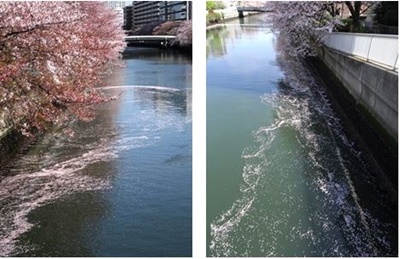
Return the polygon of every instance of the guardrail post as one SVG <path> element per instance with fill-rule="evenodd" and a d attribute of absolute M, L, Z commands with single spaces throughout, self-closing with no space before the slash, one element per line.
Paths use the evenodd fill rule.
<path fill-rule="evenodd" d="M 398 61 L 399 54 L 397 54 L 397 56 L 393 66 L 393 70 L 395 71 L 396 69 L 396 65 Z"/>
<path fill-rule="evenodd" d="M 324 41 L 327 46 L 333 49 L 340 51 L 349 55 L 355 55 L 355 53 L 366 62 L 372 62 L 394 71 L 398 72 L 398 63 L 400 59 L 398 51 L 398 36 L 396 35 L 365 34 L 343 33 L 334 33 L 336 32 L 330 34 Z M 377 41 L 377 43 L 373 42 Z"/>
<path fill-rule="evenodd" d="M 367 59 L 367 63 L 369 60 L 369 56 L 372 44 L 374 37 L 374 35 L 371 36 L 373 37 L 371 37 L 369 46 L 368 50 Z"/>

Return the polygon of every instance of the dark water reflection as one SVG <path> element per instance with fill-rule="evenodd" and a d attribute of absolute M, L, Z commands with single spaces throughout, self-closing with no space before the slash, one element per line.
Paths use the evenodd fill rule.
<path fill-rule="evenodd" d="M 76 135 L 70 139 L 63 136 L 45 135 L 25 154 L 21 154 L 21 159 L 15 163 L 9 176 L 0 181 L 0 255 L 35 256 L 191 256 L 192 243 L 191 142 L 191 59 L 183 55 L 155 50 L 133 48 L 125 58 L 125 67 L 116 70 L 107 81 L 107 87 L 102 88 L 106 94 L 121 96 L 117 100 L 99 105 L 97 118 L 90 123 L 76 122 L 72 125 Z"/>

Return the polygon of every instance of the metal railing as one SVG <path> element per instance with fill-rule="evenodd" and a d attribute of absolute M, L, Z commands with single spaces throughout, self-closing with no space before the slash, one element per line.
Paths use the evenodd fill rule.
<path fill-rule="evenodd" d="M 374 63 L 396 71 L 398 71 L 399 62 L 398 45 L 398 36 L 396 35 L 375 34 L 347 33 L 335 32 L 328 35 L 324 42 L 326 46 L 344 53 L 356 56 L 368 62 Z"/>

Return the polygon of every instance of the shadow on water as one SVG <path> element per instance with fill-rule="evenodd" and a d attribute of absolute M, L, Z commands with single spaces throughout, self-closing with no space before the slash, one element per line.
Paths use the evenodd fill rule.
<path fill-rule="evenodd" d="M 168 61 L 173 63 L 186 62 L 192 59 L 192 54 L 184 51 L 175 50 L 171 49 L 167 50 L 163 49 L 149 48 L 127 47 L 122 54 L 124 59 L 145 59 L 161 61 Z"/>
<path fill-rule="evenodd" d="M 115 158 L 116 152 L 109 145 L 117 135 L 112 121 L 118 111 L 116 103 L 109 103 L 107 109 L 101 109 L 94 121 L 89 123 L 78 122 L 72 125 L 76 132 L 74 137 L 70 139 L 65 136 L 55 136 L 50 133 L 44 134 L 31 146 L 27 152 L 21 154 L 20 160 L 16 160 L 11 168 L 10 176 L 3 179 L 1 183 L 1 205 L 0 242 L 2 246 L 0 253 L 6 255 L 31 256 L 70 256 L 82 254 L 90 255 L 90 249 L 82 239 L 85 234 L 84 227 L 90 221 L 94 225 L 107 206 L 95 190 L 107 190 L 115 176 L 111 161 Z M 83 199 L 74 199 L 70 197 L 78 197 Z M 104 139 L 98 139 L 99 134 Z M 74 232 L 80 230 L 83 232 Z"/>
<path fill-rule="evenodd" d="M 30 249 L 20 254 L 24 256 L 33 257 L 39 256 L 44 257 L 87 256 L 92 257 L 97 255 L 95 251 L 104 245 L 101 240 L 96 239 L 95 226 L 105 217 L 110 207 L 107 200 L 98 190 L 94 192 L 85 192 L 64 197 L 62 200 L 56 202 L 39 208 L 33 211 L 27 219 L 31 222 L 41 222 L 34 226 L 30 231 L 22 235 L 18 243 L 18 247 L 29 247 L 35 249 Z M 43 217 L 48 220 L 42 221 Z"/>
<path fill-rule="evenodd" d="M 320 244 L 309 251 L 310 255 L 324 255 L 381 256 L 396 255 L 398 250 L 397 243 L 397 204 L 393 200 L 385 182 L 379 176 L 382 172 L 370 162 L 368 153 L 360 152 L 359 146 L 351 136 L 347 135 L 342 120 L 333 109 L 324 87 L 315 75 L 310 74 L 310 70 L 304 62 L 296 61 L 292 62 L 284 59 L 277 62 L 283 70 L 288 84 L 281 81 L 278 85 L 278 92 L 273 101 L 276 105 L 277 115 L 276 119 L 282 122 L 282 126 L 286 125 L 296 130 L 296 137 L 302 148 L 303 155 L 308 164 L 303 171 L 308 182 L 312 183 L 314 187 L 310 188 L 312 195 L 302 200 L 309 201 L 308 206 L 313 208 L 313 225 L 312 230 L 314 237 Z M 328 227 L 324 217 L 334 220 L 336 227 Z M 319 247 L 328 247 L 334 243 L 337 250 L 328 249 L 319 251 Z M 321 201 L 315 200 L 315 197 L 326 197 Z"/>

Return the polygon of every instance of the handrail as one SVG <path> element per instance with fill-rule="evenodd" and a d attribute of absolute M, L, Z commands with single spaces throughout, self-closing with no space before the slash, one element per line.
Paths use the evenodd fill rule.
<path fill-rule="evenodd" d="M 324 42 L 326 46 L 344 53 L 355 56 L 365 60 L 366 62 L 370 62 L 390 69 L 398 72 L 398 35 L 375 34 L 335 32 L 328 35 Z"/>
<path fill-rule="evenodd" d="M 332 32 L 331 35 L 346 35 L 363 36 L 372 36 L 384 38 L 398 38 L 398 35 L 388 34 L 369 33 L 360 33 L 342 32 Z"/>

